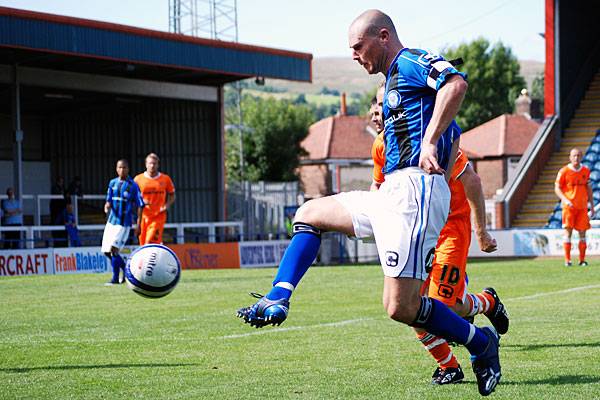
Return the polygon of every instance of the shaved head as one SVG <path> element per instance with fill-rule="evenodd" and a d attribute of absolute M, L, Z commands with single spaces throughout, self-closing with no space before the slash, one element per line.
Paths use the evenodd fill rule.
<path fill-rule="evenodd" d="M 394 24 L 389 16 L 379 10 L 374 9 L 370 9 L 359 15 L 352 23 L 350 29 L 356 29 L 357 32 L 370 36 L 374 36 L 378 35 L 381 29 L 385 29 L 397 37 L 397 35 Z"/>
<path fill-rule="evenodd" d="M 576 168 L 579 168 L 581 161 L 583 157 L 583 154 L 581 150 L 577 148 L 572 148 L 569 155 L 569 160 L 572 165 Z"/>
<path fill-rule="evenodd" d="M 352 58 L 365 68 L 369 74 L 386 73 L 393 60 L 403 46 L 398 37 L 393 23 L 390 17 L 379 10 L 372 9 L 364 12 L 357 17 L 351 24 L 348 31 L 349 47 L 353 50 Z"/>

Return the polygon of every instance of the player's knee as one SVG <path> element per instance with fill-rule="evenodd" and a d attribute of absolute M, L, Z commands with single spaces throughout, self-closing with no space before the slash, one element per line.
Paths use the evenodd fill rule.
<path fill-rule="evenodd" d="M 312 201 L 308 201 L 301 206 L 297 211 L 295 215 L 294 222 L 301 222 L 315 226 L 319 221 L 319 210 L 315 202 Z"/>
<path fill-rule="evenodd" d="M 409 324 L 414 321 L 417 310 L 410 306 L 410 304 L 405 303 L 401 303 L 391 302 L 386 305 L 386 310 L 390 318 L 398 322 Z"/>

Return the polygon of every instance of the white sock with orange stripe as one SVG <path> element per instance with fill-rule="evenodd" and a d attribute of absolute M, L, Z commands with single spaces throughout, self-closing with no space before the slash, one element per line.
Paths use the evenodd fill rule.
<path fill-rule="evenodd" d="M 457 368 L 459 364 L 448 344 L 444 339 L 425 332 L 415 334 L 419 340 L 436 361 L 442 369 L 451 368 Z"/>
<path fill-rule="evenodd" d="M 473 294 L 471 293 L 467 294 L 467 298 L 470 308 L 468 316 L 474 316 L 478 314 L 485 314 L 493 308 L 495 304 L 495 300 L 492 295 L 486 292 L 480 292 L 482 293 Z"/>

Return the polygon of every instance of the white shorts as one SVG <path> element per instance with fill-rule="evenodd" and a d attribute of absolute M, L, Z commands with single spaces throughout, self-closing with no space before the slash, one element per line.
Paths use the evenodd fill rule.
<path fill-rule="evenodd" d="M 356 191 L 338 194 L 333 196 L 351 214 L 356 238 L 374 236 L 384 274 L 390 277 L 404 277 L 425 280 L 427 276 L 426 266 L 432 263 L 435 249 L 440 232 L 446 222 L 449 210 L 450 191 L 443 175 L 431 175 L 424 173 L 421 169 L 414 167 L 395 171 L 385 176 L 385 181 L 378 191 Z"/>
<path fill-rule="evenodd" d="M 120 250 L 123 248 L 129 236 L 130 227 L 126 227 L 121 225 L 115 225 L 108 222 L 105 227 L 103 236 L 101 252 L 105 253 L 110 252 L 112 247 L 114 247 Z"/>

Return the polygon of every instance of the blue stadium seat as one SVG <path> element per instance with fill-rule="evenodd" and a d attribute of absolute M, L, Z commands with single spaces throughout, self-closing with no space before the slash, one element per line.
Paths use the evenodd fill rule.
<path fill-rule="evenodd" d="M 584 163 L 588 163 L 592 164 L 599 160 L 598 159 L 598 154 L 594 152 L 590 152 L 588 151 L 584 157 L 583 160 Z"/>
<path fill-rule="evenodd" d="M 594 182 L 599 181 L 600 179 L 600 170 L 593 169 L 590 174 L 590 180 Z"/>
<path fill-rule="evenodd" d="M 600 143 L 594 143 L 588 148 L 588 152 L 591 152 L 600 153 Z"/>
<path fill-rule="evenodd" d="M 592 144 L 599 143 L 600 143 L 600 135 L 597 135 L 597 137 L 596 135 L 592 141 Z"/>
<path fill-rule="evenodd" d="M 547 227 L 550 228 L 555 228 L 553 229 L 561 228 L 562 226 L 562 220 L 552 219 L 548 222 Z"/>
<path fill-rule="evenodd" d="M 600 171 L 600 160 L 598 160 L 592 165 L 594 166 L 590 169 Z"/>
<path fill-rule="evenodd" d="M 600 191 L 595 191 L 594 193 L 593 191 L 593 196 L 595 204 L 599 204 L 598 203 L 600 200 Z"/>
<path fill-rule="evenodd" d="M 562 210 L 559 209 L 559 210 L 554 211 L 551 217 L 551 219 L 562 220 Z"/>

